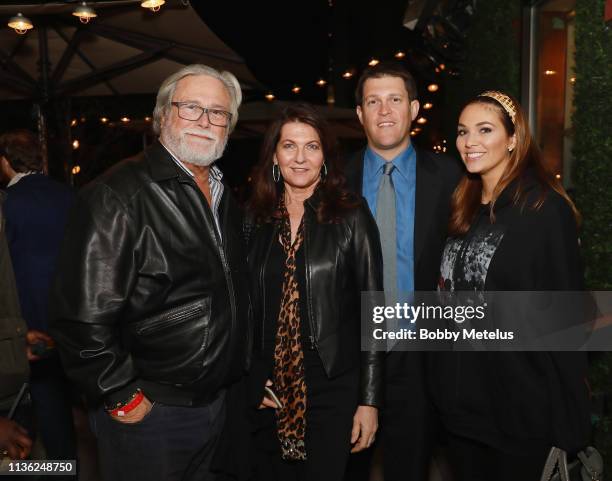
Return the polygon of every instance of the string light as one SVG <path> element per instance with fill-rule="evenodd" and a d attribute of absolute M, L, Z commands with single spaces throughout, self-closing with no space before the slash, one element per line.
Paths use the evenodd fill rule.
<path fill-rule="evenodd" d="M 426 123 L 427 123 L 427 119 L 424 117 L 420 117 L 417 119 L 417 123 L 422 125 Z"/>
<path fill-rule="evenodd" d="M 145 118 L 144 116 L 144 121 L 148 123 L 151 122 L 152 118 L 150 116 L 146 116 Z"/>
<path fill-rule="evenodd" d="M 93 18 L 98 17 L 93 8 L 88 6 L 84 0 L 80 6 L 76 7 L 72 14 L 73 15 L 79 18 L 81 23 L 86 24 Z"/>
<path fill-rule="evenodd" d="M 554 70 L 545 70 L 544 74 L 548 76 L 555 75 L 556 73 L 556 71 Z"/>
<path fill-rule="evenodd" d="M 347 70 L 342 75 L 343 78 L 346 79 L 350 79 L 353 75 L 353 73 L 351 71 Z"/>
<path fill-rule="evenodd" d="M 295 94 L 296 94 L 300 93 L 301 89 L 301 87 L 297 85 L 296 85 L 292 88 L 292 92 Z"/>
<path fill-rule="evenodd" d="M 402 51 L 399 51 L 395 53 L 395 58 L 400 59 L 404 58 L 406 55 L 406 53 Z"/>
<path fill-rule="evenodd" d="M 274 94 L 272 92 L 268 92 L 265 96 L 266 100 L 271 101 L 273 101 L 275 98 Z"/>
<path fill-rule="evenodd" d="M 128 123 L 132 120 L 131 119 L 125 116 L 120 118 L 120 121 L 124 123 Z"/>
<path fill-rule="evenodd" d="M 78 173 L 82 170 L 81 169 L 79 165 L 75 165 L 72 170 L 72 174 L 75 175 L 80 174 Z"/>
<path fill-rule="evenodd" d="M 78 149 L 80 147 L 80 143 L 78 139 L 76 139 L 72 142 L 72 146 L 74 150 Z"/>
<path fill-rule="evenodd" d="M 100 120 L 101 123 L 105 124 L 110 120 L 106 117 L 101 117 Z"/>
<path fill-rule="evenodd" d="M 379 60 L 375 58 L 372 58 L 368 63 L 369 66 L 373 67 L 379 64 Z"/>
<path fill-rule="evenodd" d="M 433 104 L 429 102 L 428 102 L 424 104 L 423 107 L 424 110 L 428 110 L 432 108 L 433 106 Z"/>
<path fill-rule="evenodd" d="M 317 86 L 322 87 L 326 85 L 327 84 L 326 80 L 325 80 L 321 78 L 322 79 L 319 79 L 316 83 Z"/>
<path fill-rule="evenodd" d="M 77 119 L 72 119 L 70 125 L 71 127 L 75 127 L 76 126 L 78 122 Z"/>
<path fill-rule="evenodd" d="M 434 83 L 430 84 L 429 84 L 427 88 L 429 92 L 434 92 L 438 91 L 439 87 L 438 84 Z"/>
<path fill-rule="evenodd" d="M 165 4 L 165 0 L 145 0 L 141 2 L 141 7 L 150 9 L 153 12 L 157 12 L 160 10 L 161 6 Z"/>
<path fill-rule="evenodd" d="M 31 20 L 26 17 L 21 13 L 20 13 L 10 18 L 8 24 L 9 27 L 14 29 L 16 33 L 21 35 L 26 34 L 29 30 L 34 28 Z"/>

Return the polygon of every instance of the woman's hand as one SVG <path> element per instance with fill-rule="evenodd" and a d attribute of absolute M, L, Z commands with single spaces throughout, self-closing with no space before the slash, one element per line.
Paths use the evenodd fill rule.
<path fill-rule="evenodd" d="M 353 420 L 353 425 L 351 435 L 351 444 L 354 445 L 350 453 L 355 453 L 361 451 L 370 447 L 374 441 L 376 432 L 378 428 L 378 411 L 377 407 L 360 405 L 356 411 Z"/>
<path fill-rule="evenodd" d="M 269 398 L 264 395 L 260 405 L 259 405 L 258 409 L 262 409 L 269 408 L 277 409 L 279 408 L 273 400 Z M 269 378 L 266 382 L 265 386 L 270 387 L 274 384 L 273 383 Z"/>

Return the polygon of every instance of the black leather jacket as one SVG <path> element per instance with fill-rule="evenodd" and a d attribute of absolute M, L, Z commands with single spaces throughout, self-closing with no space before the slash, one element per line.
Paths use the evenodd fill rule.
<path fill-rule="evenodd" d="M 365 202 L 349 212 L 340 223 L 322 224 L 317 222 L 316 211 L 318 197 L 317 192 L 305 202 L 303 244 L 305 264 L 307 301 L 310 317 L 301 321 L 310 323 L 310 330 L 313 334 L 314 347 L 318 352 L 328 377 L 334 377 L 359 364 L 361 384 L 359 404 L 381 407 L 382 403 L 384 352 L 361 351 L 360 296 L 361 291 L 381 291 L 383 283 L 382 276 L 382 256 L 377 226 Z M 272 243 L 278 240 L 278 225 L 272 221 L 257 227 L 251 235 L 248 257 L 252 275 L 252 294 L 255 324 L 254 329 L 254 356 L 260 359 L 267 354 L 263 352 L 266 289 L 265 268 Z"/>
<path fill-rule="evenodd" d="M 242 374 L 248 363 L 250 340 L 250 310 L 244 245 L 241 237 L 242 214 L 226 186 L 220 202 L 219 215 L 222 237 L 217 232 L 212 211 L 191 177 L 180 168 L 161 144 L 156 143 L 137 157 L 123 161 L 81 192 L 70 221 L 51 298 L 52 335 L 57 341 L 67 373 L 93 401 L 103 399 L 108 405 L 123 400 L 139 386 L 150 399 L 170 404 L 191 405 L 206 403 L 218 395 L 220 389 Z"/>

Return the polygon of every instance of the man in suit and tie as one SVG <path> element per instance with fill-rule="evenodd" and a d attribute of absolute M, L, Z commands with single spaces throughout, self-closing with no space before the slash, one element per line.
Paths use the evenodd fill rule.
<path fill-rule="evenodd" d="M 446 238 L 451 196 L 461 176 L 461 165 L 450 157 L 414 148 L 410 138 L 411 124 L 417 117 L 419 109 L 416 84 L 411 74 L 400 63 L 381 63 L 365 70 L 359 79 L 356 91 L 356 110 L 368 141 L 367 147 L 354 155 L 347 164 L 347 181 L 353 190 L 363 195 L 376 219 L 381 235 L 384 264 L 384 284 L 386 293 L 403 293 L 436 289 L 442 252 Z M 424 353 L 392 351 L 387 355 L 386 378 L 386 401 L 381 424 L 385 481 L 420 481 L 427 480 L 436 428 L 432 404 L 427 394 L 424 372 Z M 367 480 L 367 466 L 361 471 Z"/>

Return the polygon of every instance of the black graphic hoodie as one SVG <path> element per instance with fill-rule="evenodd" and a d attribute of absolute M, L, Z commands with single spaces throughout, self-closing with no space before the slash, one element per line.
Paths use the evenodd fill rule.
<path fill-rule="evenodd" d="M 590 426 L 588 392 L 586 383 L 587 361 L 585 353 L 563 352 L 448 352 L 429 354 L 429 387 L 445 428 L 457 435 L 467 437 L 505 451 L 519 453 L 553 445 L 574 452 L 588 444 Z M 583 283 L 576 224 L 571 207 L 562 196 L 551 190 L 547 191 L 543 205 L 537 210 L 530 207 L 540 195 L 542 187 L 529 169 L 521 178 L 514 181 L 501 193 L 494 206 L 495 222 L 491 224 L 488 205 L 483 205 L 467 234 L 447 239 L 442 261 L 439 285 L 440 290 L 512 291 L 583 290 Z M 520 183 L 527 202 L 515 204 L 513 198 Z"/>

